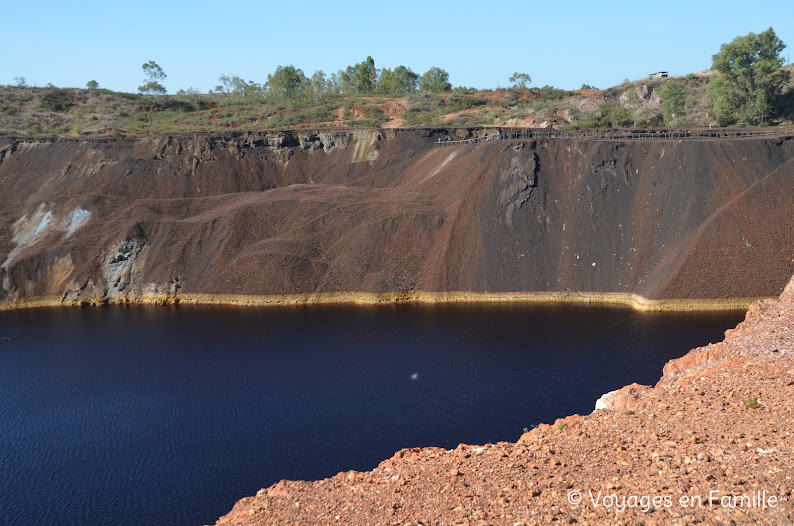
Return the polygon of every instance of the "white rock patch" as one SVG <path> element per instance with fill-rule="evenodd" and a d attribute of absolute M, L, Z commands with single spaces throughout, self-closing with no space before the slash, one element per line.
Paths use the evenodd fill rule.
<path fill-rule="evenodd" d="M 91 215 L 91 212 L 78 207 L 70 213 L 68 217 L 68 222 L 66 226 L 66 236 L 67 238 L 72 235 L 75 231 L 84 225 L 89 219 Z"/>

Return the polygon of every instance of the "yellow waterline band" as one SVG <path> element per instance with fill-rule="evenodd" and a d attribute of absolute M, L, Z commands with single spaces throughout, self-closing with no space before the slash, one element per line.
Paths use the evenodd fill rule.
<path fill-rule="evenodd" d="M 378 305 L 405 303 L 428 304 L 481 303 L 579 304 L 610 305 L 626 307 L 638 311 L 694 312 L 699 311 L 745 311 L 752 302 L 760 298 L 684 299 L 651 300 L 637 294 L 614 293 L 523 292 L 499 293 L 405 291 L 382 293 L 350 292 L 292 294 L 286 295 L 241 295 L 188 293 L 176 295 L 160 295 L 128 296 L 117 298 L 81 298 L 73 300 L 55 296 L 31 298 L 18 301 L 0 303 L 0 311 L 26 308 L 64 306 L 81 306 L 111 304 L 162 305 L 188 304 L 194 305 L 241 306 L 327 305 L 335 304 Z"/>

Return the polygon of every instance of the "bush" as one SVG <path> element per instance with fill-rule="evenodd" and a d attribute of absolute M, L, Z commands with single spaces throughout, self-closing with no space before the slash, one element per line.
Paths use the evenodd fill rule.
<path fill-rule="evenodd" d="M 744 405 L 748 408 L 754 408 L 758 407 L 759 403 L 758 397 L 754 396 L 748 398 L 743 401 Z"/>
<path fill-rule="evenodd" d="M 46 111 L 61 112 L 66 112 L 74 105 L 74 101 L 70 92 L 70 90 L 59 88 L 52 88 L 44 94 L 39 108 Z"/>
<path fill-rule="evenodd" d="M 533 105 L 533 109 L 535 112 L 539 112 L 549 107 L 549 101 L 541 99 L 535 101 Z"/>

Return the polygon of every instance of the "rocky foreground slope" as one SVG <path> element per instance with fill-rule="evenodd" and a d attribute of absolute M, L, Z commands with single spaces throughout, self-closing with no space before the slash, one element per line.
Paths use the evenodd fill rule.
<path fill-rule="evenodd" d="M 239 501 L 216 525 L 293 524 L 310 525 L 458 525 L 591 524 L 646 525 L 794 523 L 792 500 L 794 463 L 794 277 L 779 299 L 755 302 L 738 328 L 727 331 L 723 342 L 692 350 L 686 356 L 668 363 L 657 386 L 630 385 L 599 400 L 601 408 L 586 416 L 573 415 L 525 433 L 518 442 L 472 446 L 463 444 L 452 450 L 432 448 L 402 450 L 370 472 L 345 472 L 317 482 L 283 481 Z"/>
<path fill-rule="evenodd" d="M 182 302 L 273 303 L 288 301 L 390 301 L 402 299 L 527 299 L 520 295 L 543 293 L 556 300 L 575 293 L 638 295 L 646 298 L 687 300 L 778 296 L 794 267 L 794 240 L 794 142 L 785 137 L 724 140 L 504 140 L 437 148 L 435 141 L 486 133 L 473 129 L 234 133 L 225 135 L 172 135 L 138 139 L 37 139 L 0 137 L 0 308 L 45 304 L 87 304 L 137 302 Z"/>

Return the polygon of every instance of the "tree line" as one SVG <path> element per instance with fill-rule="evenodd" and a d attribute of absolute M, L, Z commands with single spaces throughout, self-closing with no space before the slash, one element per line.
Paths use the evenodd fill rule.
<path fill-rule="evenodd" d="M 309 77 L 303 70 L 292 65 L 279 65 L 273 73 L 268 74 L 266 82 L 259 84 L 253 81 L 247 81 L 238 76 L 223 74 L 218 78 L 219 83 L 209 92 L 223 95 L 229 99 L 271 98 L 283 102 L 304 100 L 315 102 L 328 95 L 405 95 L 418 92 L 435 93 L 447 92 L 452 90 L 448 72 L 438 67 L 432 67 L 421 75 L 402 65 L 393 68 L 376 68 L 373 57 L 368 56 L 365 60 L 329 75 L 319 69 Z M 148 79 L 138 90 L 144 94 L 154 94 L 149 90 L 158 88 L 151 83 L 158 84 L 157 79 L 151 78 L 153 61 L 143 66 Z M 199 90 L 191 88 L 187 90 L 179 90 L 176 95 L 199 96 Z"/>

